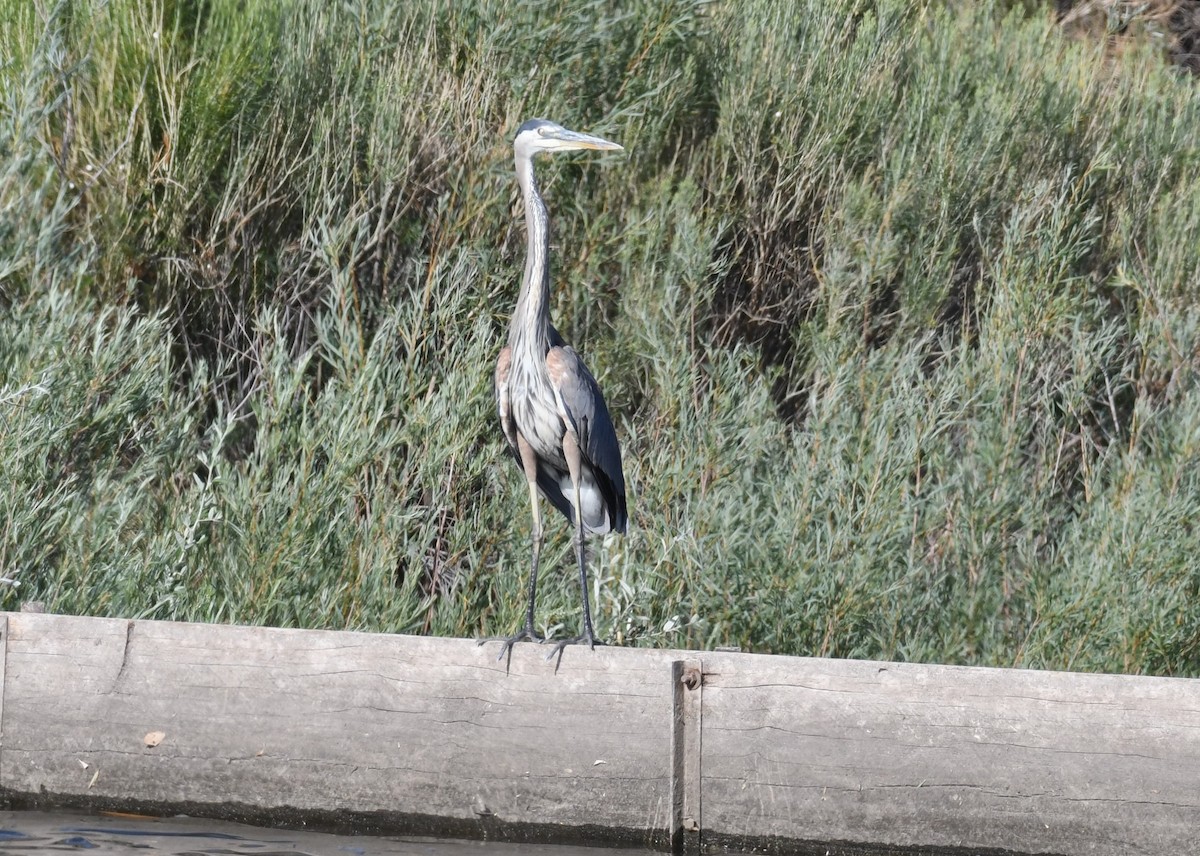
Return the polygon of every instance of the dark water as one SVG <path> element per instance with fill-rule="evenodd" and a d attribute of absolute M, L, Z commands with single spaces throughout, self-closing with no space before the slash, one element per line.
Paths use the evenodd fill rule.
<path fill-rule="evenodd" d="M 246 853 L 262 856 L 398 856 L 649 856 L 650 851 L 385 837 L 338 835 L 300 831 L 267 829 L 226 822 L 182 817 L 162 818 L 27 811 L 0 811 L 0 854 L 76 853 L 91 856 L 161 856 L 239 856 Z"/>

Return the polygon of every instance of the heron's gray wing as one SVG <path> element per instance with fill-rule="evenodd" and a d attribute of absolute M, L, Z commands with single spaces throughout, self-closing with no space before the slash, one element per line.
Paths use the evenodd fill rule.
<path fill-rule="evenodd" d="M 550 348 L 546 358 L 547 369 L 562 411 L 571 429 L 578 438 L 585 458 L 596 477 L 596 481 L 608 508 L 612 529 L 618 532 L 625 532 L 627 520 L 625 485 L 620 450 L 612 423 L 599 386 L 577 352 L 568 345 Z"/>

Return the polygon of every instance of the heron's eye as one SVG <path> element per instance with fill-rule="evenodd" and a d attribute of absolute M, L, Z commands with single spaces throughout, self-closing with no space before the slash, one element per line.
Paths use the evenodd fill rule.
<path fill-rule="evenodd" d="M 540 126 L 537 128 L 537 132 L 539 136 L 545 136 L 546 134 L 546 128 Z"/>

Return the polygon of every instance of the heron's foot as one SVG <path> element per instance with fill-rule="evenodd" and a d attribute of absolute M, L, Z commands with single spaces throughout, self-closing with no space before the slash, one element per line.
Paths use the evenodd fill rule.
<path fill-rule="evenodd" d="M 518 642 L 527 641 L 541 643 L 545 641 L 544 637 L 538 634 L 531 626 L 527 626 L 516 634 L 506 637 L 499 636 L 483 637 L 477 640 L 477 645 L 483 645 L 489 642 L 497 641 L 503 643 L 497 658 L 497 663 L 507 657 L 506 672 L 511 664 L 511 655 L 513 646 Z"/>
<path fill-rule="evenodd" d="M 597 639 L 593 630 L 589 625 L 580 635 L 562 640 L 556 643 L 550 652 L 546 655 L 545 660 L 549 661 L 553 658 L 557 657 L 555 665 L 555 673 L 557 673 L 561 660 L 563 651 L 568 645 L 587 644 L 593 651 L 595 646 L 602 646 L 606 644 L 603 640 Z"/>

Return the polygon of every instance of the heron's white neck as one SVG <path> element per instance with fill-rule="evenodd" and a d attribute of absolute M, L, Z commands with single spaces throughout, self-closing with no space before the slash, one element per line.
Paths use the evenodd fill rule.
<path fill-rule="evenodd" d="M 524 202 L 527 237 L 527 254 L 521 291 L 510 328 L 510 344 L 515 345 L 522 340 L 530 347 L 544 352 L 549 342 L 549 229 L 547 209 L 538 191 L 531 155 L 517 155 L 515 159 L 517 176 Z"/>

